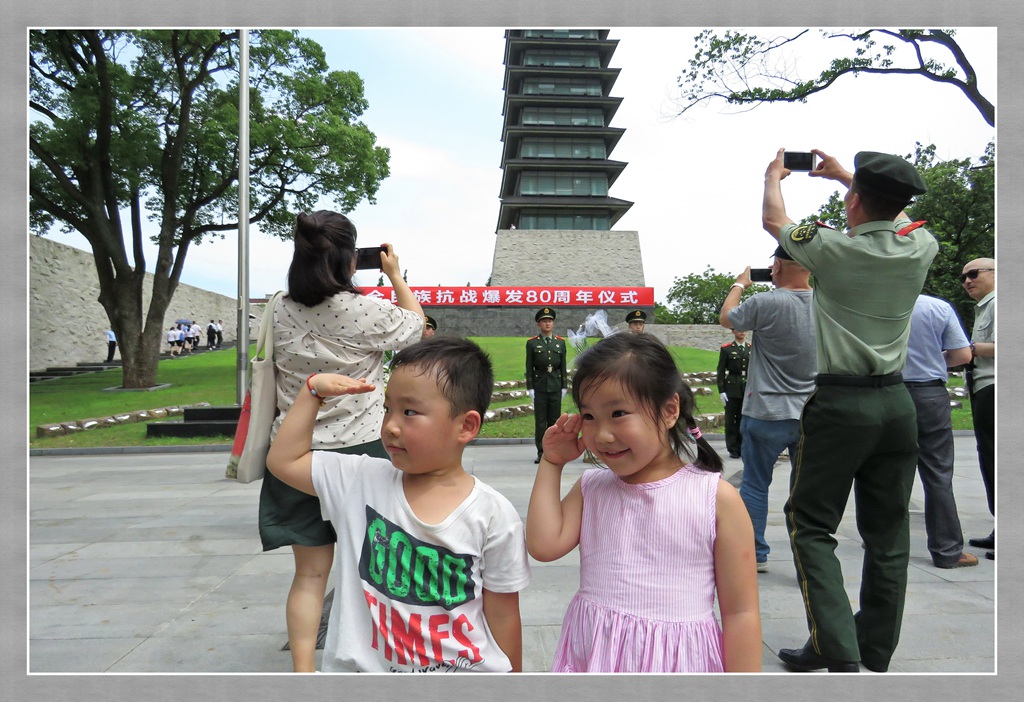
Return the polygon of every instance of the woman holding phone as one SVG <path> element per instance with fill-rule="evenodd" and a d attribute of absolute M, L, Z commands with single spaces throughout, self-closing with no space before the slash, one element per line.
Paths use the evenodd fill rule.
<path fill-rule="evenodd" d="M 351 281 L 357 268 L 356 228 L 347 217 L 335 212 L 323 210 L 297 216 L 294 236 L 295 250 L 288 274 L 288 293 L 279 297 L 274 312 L 274 358 L 276 367 L 278 416 L 272 430 L 271 441 L 299 392 L 307 392 L 306 381 L 311 374 L 327 371 L 364 379 L 378 388 L 364 395 L 328 398 L 319 411 L 313 437 L 313 448 L 388 458 L 378 435 L 383 416 L 383 362 L 385 351 L 401 349 L 421 339 L 424 323 L 424 312 L 401 275 L 398 258 L 390 244 L 381 246 L 378 265 L 394 287 L 396 303 L 362 295 Z M 264 551 L 290 545 L 294 555 L 295 573 L 287 599 L 286 618 L 294 671 L 315 671 L 315 649 L 327 582 L 333 559 L 336 535 L 331 523 L 322 520 L 319 499 L 283 484 L 267 470 L 260 494 L 259 528 Z"/>

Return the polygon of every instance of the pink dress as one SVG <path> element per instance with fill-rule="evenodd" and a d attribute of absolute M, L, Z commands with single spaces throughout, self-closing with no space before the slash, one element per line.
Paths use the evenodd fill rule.
<path fill-rule="evenodd" d="M 688 465 L 664 480 L 637 485 L 627 484 L 607 469 L 587 470 L 582 477 L 583 511 L 580 538 L 580 587 L 566 611 L 552 669 L 556 672 L 723 672 L 722 632 L 713 610 L 716 589 L 714 563 L 717 485 L 722 475 Z"/>

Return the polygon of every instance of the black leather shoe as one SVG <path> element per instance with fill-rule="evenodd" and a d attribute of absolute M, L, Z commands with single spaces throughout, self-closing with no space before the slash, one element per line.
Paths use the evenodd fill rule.
<path fill-rule="evenodd" d="M 786 665 L 789 670 L 796 672 L 807 672 L 827 668 L 828 672 L 859 673 L 859 666 L 857 662 L 836 660 L 819 655 L 808 645 L 800 649 L 780 649 L 778 656 Z"/>
<path fill-rule="evenodd" d="M 534 461 L 535 464 L 539 464 L 541 458 L 539 455 Z"/>
<path fill-rule="evenodd" d="M 981 538 L 973 538 L 969 539 L 969 545 L 975 547 L 983 549 L 993 550 L 995 546 L 994 531 L 987 537 Z"/>
<path fill-rule="evenodd" d="M 985 558 L 991 560 L 995 561 L 995 556 L 994 551 L 987 551 L 985 554 Z"/>

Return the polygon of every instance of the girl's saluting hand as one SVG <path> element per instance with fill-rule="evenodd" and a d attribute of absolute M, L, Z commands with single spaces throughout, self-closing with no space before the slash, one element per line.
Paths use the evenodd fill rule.
<path fill-rule="evenodd" d="M 556 422 L 545 431 L 542 441 L 543 451 L 543 459 L 555 465 L 561 466 L 580 457 L 585 449 L 580 432 L 583 418 L 578 414 L 571 415 L 563 413 Z"/>

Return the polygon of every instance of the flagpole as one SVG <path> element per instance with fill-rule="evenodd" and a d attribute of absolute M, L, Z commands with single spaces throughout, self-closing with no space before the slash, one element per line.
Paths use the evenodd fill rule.
<path fill-rule="evenodd" d="M 241 29 L 239 33 L 240 42 L 239 95 L 239 170 L 238 174 L 239 194 L 238 221 L 239 231 L 238 246 L 237 339 L 237 362 L 236 402 L 241 407 L 248 387 L 249 315 L 248 237 L 249 231 L 249 52 L 248 29 Z"/>

